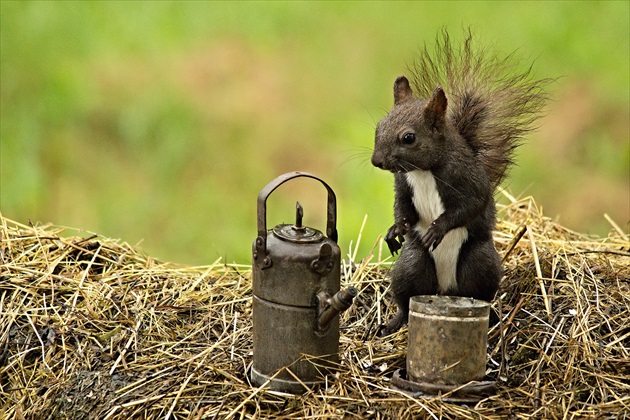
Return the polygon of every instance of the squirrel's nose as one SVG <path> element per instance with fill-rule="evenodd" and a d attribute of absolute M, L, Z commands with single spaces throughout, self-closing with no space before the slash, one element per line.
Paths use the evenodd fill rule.
<path fill-rule="evenodd" d="M 378 168 L 382 169 L 383 167 L 383 162 L 382 158 L 375 153 L 372 156 L 371 161 L 372 165 Z"/>

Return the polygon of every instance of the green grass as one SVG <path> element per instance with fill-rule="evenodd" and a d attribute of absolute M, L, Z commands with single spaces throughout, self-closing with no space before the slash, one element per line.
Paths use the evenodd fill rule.
<path fill-rule="evenodd" d="M 508 188 L 536 196 L 551 216 L 558 214 L 574 229 L 602 234 L 609 228 L 602 216 L 605 211 L 627 228 L 629 205 L 629 2 L 224 2 L 2 2 L 0 27 L 1 123 L 0 211 L 9 218 L 69 225 L 143 244 L 146 250 L 163 259 L 202 265 L 222 255 L 229 261 L 248 262 L 256 231 L 255 202 L 259 190 L 277 175 L 292 170 L 308 170 L 327 180 L 338 193 L 340 241 L 344 252 L 357 237 L 365 213 L 369 215 L 359 256 L 363 255 L 392 222 L 392 178 L 368 164 L 375 125 L 392 104 L 391 86 L 423 42 L 432 42 L 439 28 L 447 26 L 457 39 L 461 27 L 471 25 L 478 35 L 504 54 L 518 49 L 524 65 L 533 60 L 539 77 L 560 77 L 551 88 L 554 99 L 538 133 L 523 147 Z M 269 225 L 292 220 L 296 198 L 304 203 L 307 224 L 323 229 L 325 196 L 316 183 L 295 181 L 270 198 Z"/>

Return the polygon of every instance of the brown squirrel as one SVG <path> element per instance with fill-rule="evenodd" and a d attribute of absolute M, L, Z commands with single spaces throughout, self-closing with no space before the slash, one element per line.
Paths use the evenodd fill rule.
<path fill-rule="evenodd" d="M 512 163 L 513 153 L 540 114 L 547 97 L 543 88 L 548 80 L 534 80 L 530 68 L 519 73 L 513 55 L 502 58 L 475 44 L 469 29 L 461 46 L 454 47 L 446 30 L 438 35 L 434 55 L 424 46 L 412 71 L 411 85 L 404 75 L 397 78 L 394 85 L 394 105 L 389 114 L 377 124 L 372 162 L 374 166 L 395 173 L 394 223 L 384 238 L 393 255 L 402 247 L 401 253 L 391 272 L 393 296 L 399 311 L 381 330 L 381 336 L 393 333 L 407 322 L 410 296 L 438 294 L 470 297 L 492 301 L 502 276 L 501 260 L 494 246 L 492 235 L 496 220 L 494 192 Z"/>

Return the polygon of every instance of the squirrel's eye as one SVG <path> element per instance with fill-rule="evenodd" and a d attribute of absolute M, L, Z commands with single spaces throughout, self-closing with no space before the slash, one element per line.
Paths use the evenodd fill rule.
<path fill-rule="evenodd" d="M 406 133 L 405 133 L 402 138 L 402 142 L 407 145 L 410 145 L 414 143 L 416 138 L 415 134 L 410 132 Z"/>

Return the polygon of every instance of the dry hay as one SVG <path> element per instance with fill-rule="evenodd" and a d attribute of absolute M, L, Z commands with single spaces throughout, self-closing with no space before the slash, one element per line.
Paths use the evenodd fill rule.
<path fill-rule="evenodd" d="M 208 267 L 183 267 L 156 261 L 127 244 L 97 236 L 63 238 L 64 229 L 51 226 L 24 226 L 2 217 L 0 255 L 0 412 L 3 418 L 146 419 L 303 418 L 430 418 L 487 419 L 510 418 L 619 418 L 630 417 L 630 328 L 627 323 L 630 303 L 630 240 L 616 224 L 606 239 L 594 239 L 569 231 L 544 217 L 531 199 L 524 199 L 501 209 L 496 241 L 499 251 L 505 256 L 506 275 L 493 308 L 500 321 L 489 331 L 488 376 L 498 382 L 497 394 L 470 406 L 445 402 L 440 398 L 415 398 L 391 389 L 391 373 L 405 365 L 406 329 L 384 339 L 373 338 L 376 329 L 394 310 L 385 296 L 389 282 L 382 280 L 392 263 L 381 259 L 382 247 L 360 262 L 354 253 L 343 262 L 343 284 L 355 286 L 360 293 L 353 307 L 342 318 L 340 371 L 322 388 L 296 397 L 251 386 L 245 373 L 252 360 L 250 267 L 216 262 Z"/>

